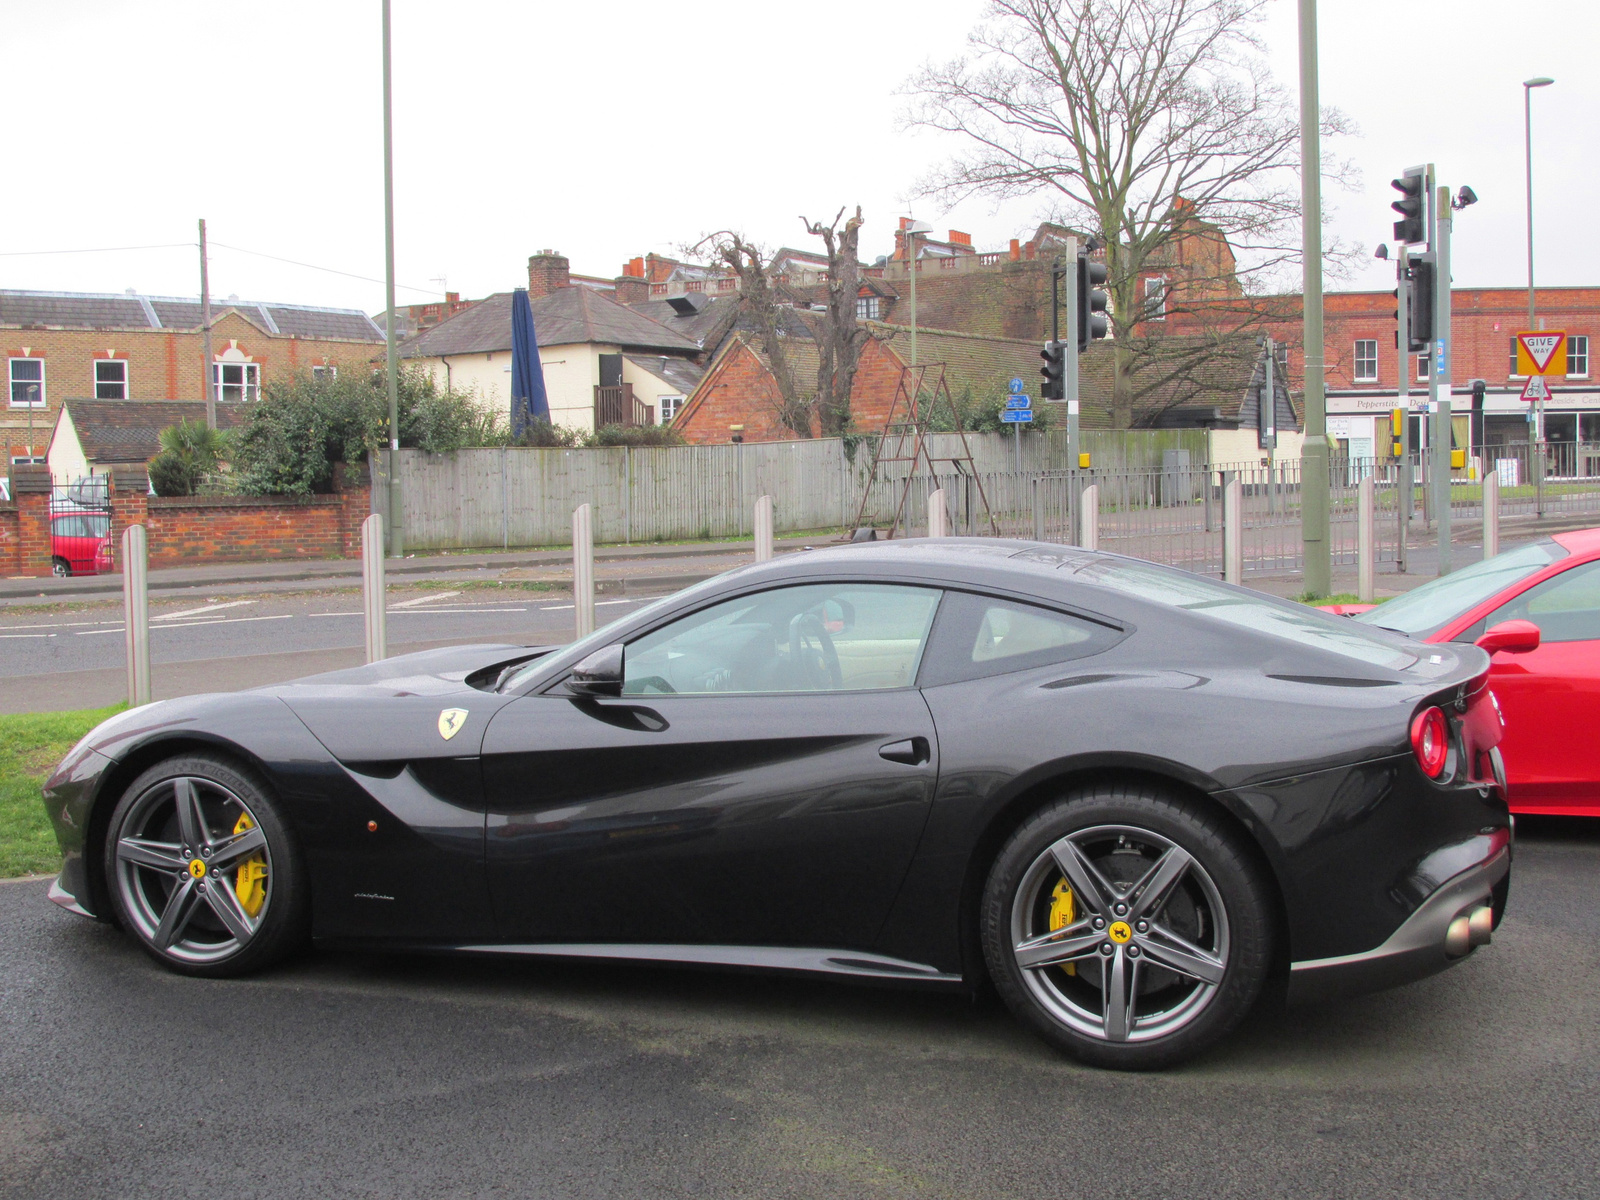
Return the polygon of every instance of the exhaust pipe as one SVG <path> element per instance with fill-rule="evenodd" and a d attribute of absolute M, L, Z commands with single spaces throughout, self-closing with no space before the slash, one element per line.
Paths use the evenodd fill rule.
<path fill-rule="evenodd" d="M 1448 958 L 1461 958 L 1477 947 L 1490 944 L 1494 920 L 1492 907 L 1481 905 L 1468 914 L 1458 917 L 1449 924 L 1443 947 Z"/>

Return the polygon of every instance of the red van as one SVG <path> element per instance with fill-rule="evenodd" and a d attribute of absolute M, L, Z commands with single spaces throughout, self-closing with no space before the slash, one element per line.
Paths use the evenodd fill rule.
<path fill-rule="evenodd" d="M 51 516 L 52 570 L 55 576 L 91 575 L 111 570 L 110 513 L 85 509 L 73 511 L 57 511 Z"/>

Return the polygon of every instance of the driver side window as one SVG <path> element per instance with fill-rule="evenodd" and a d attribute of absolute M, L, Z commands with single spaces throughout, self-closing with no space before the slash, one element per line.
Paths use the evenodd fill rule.
<path fill-rule="evenodd" d="M 941 594 L 937 589 L 898 585 L 854 584 L 815 584 L 770 590 L 717 604 L 674 622 L 627 645 L 624 660 L 623 695 L 848 691 L 912 687 Z"/>

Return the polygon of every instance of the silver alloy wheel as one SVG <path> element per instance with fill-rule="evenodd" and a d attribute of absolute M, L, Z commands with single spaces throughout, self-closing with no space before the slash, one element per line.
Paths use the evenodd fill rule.
<path fill-rule="evenodd" d="M 1216 996 L 1229 962 L 1228 920 L 1222 897 L 1208 873 L 1187 851 L 1162 835 L 1132 826 L 1102 825 L 1074 832 L 1046 847 L 1025 872 L 1013 897 L 1010 940 L 1023 983 L 1045 1012 L 1080 1035 L 1110 1042 L 1142 1042 L 1166 1036 L 1195 1021 Z M 1047 928 L 1052 894 L 1063 879 L 1073 898 L 1073 919 L 1057 930 Z"/>
<path fill-rule="evenodd" d="M 157 782 L 135 801 L 115 833 L 115 874 L 124 912 L 155 949 L 174 959 L 193 964 L 216 963 L 237 953 L 255 936 L 271 904 L 271 853 L 257 817 L 236 793 L 208 778 L 182 776 Z"/>

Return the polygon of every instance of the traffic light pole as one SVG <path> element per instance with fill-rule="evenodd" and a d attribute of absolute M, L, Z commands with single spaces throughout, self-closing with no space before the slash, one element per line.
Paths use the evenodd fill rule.
<path fill-rule="evenodd" d="M 1407 571 L 1408 529 L 1414 509 L 1414 487 L 1411 459 L 1409 376 L 1411 367 L 1409 303 L 1409 246 L 1401 241 L 1397 254 L 1397 318 L 1398 326 L 1397 339 L 1398 361 L 1397 406 L 1402 414 L 1400 434 L 1401 453 L 1399 466 L 1397 508 L 1399 516 L 1399 532 L 1396 567 L 1399 574 Z"/>
<path fill-rule="evenodd" d="M 1451 475 L 1452 467 L 1452 443 L 1450 368 L 1451 364 L 1450 243 L 1453 222 L 1449 188 L 1438 187 L 1435 200 L 1435 310 L 1429 391 L 1432 425 L 1429 439 L 1431 466 L 1429 478 L 1438 535 L 1438 576 L 1448 575 L 1452 569 Z"/>
<path fill-rule="evenodd" d="M 1068 340 L 1069 347 L 1065 357 L 1063 378 L 1067 415 L 1069 470 L 1076 472 L 1079 466 L 1079 352 L 1076 329 Z M 1079 302 L 1077 292 L 1078 279 L 1076 269 L 1077 245 L 1075 237 L 1069 246 L 1069 257 L 1074 269 L 1061 271 L 1056 278 L 1066 277 L 1066 309 L 1074 315 L 1074 324 Z M 1053 320 L 1053 338 L 1060 339 Z"/>
<path fill-rule="evenodd" d="M 1304 370 L 1305 427 L 1302 452 L 1303 589 L 1310 597 L 1331 594 L 1331 556 L 1329 516 L 1329 451 L 1326 427 L 1322 268 L 1322 237 L 1320 129 L 1316 11 L 1316 0 L 1299 0 L 1299 37 L 1303 266 Z"/>

